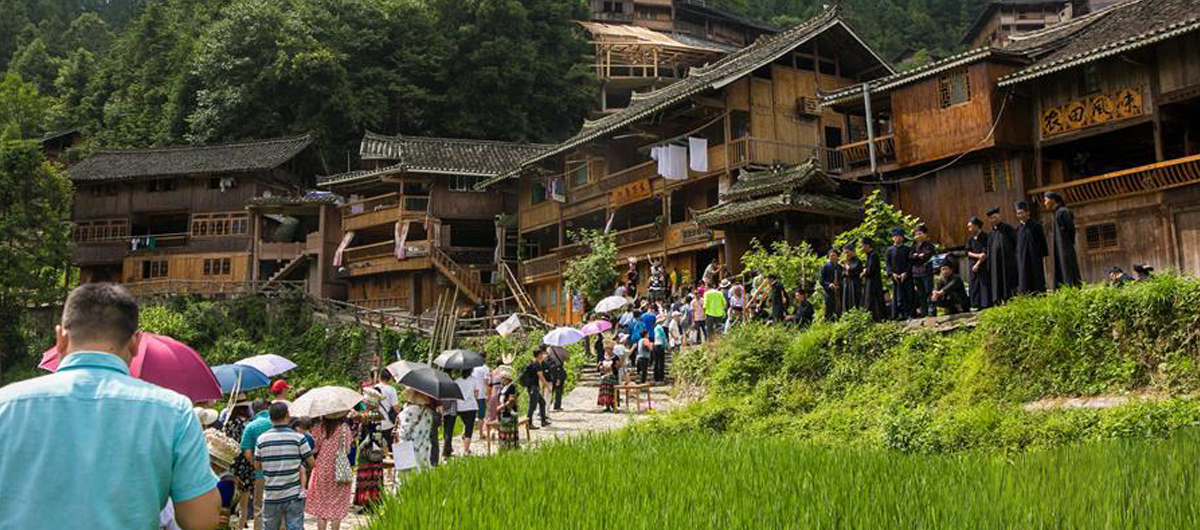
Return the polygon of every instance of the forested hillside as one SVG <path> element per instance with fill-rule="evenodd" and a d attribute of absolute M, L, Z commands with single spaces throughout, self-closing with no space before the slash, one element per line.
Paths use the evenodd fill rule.
<path fill-rule="evenodd" d="M 0 137 L 35 137 L 51 130 L 81 126 L 91 146 L 117 147 L 224 141 L 314 133 L 328 173 L 343 170 L 363 128 L 392 133 L 538 141 L 558 141 L 574 132 L 594 100 L 595 84 L 587 66 L 591 46 L 573 21 L 586 17 L 586 0 L 54 0 L 0 0 L 0 72 Z M 941 56 L 957 49 L 961 31 L 986 0 L 844 0 L 847 16 L 884 57 L 922 50 Z M 823 0 L 708 0 L 712 4 L 783 26 L 797 22 L 819 11 Z"/>

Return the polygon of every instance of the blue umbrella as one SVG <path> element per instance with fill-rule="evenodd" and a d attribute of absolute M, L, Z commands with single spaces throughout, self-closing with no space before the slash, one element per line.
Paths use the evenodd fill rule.
<path fill-rule="evenodd" d="M 270 383 L 270 378 L 260 370 L 251 366 L 236 364 L 227 364 L 214 367 L 212 371 L 218 382 L 222 392 L 228 394 L 236 388 L 240 391 L 244 391 L 267 387 Z"/>

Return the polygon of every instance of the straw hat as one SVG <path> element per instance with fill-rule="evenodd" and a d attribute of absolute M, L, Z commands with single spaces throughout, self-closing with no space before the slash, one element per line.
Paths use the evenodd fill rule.
<path fill-rule="evenodd" d="M 503 365 L 504 366 L 497 367 L 494 372 L 497 377 L 501 379 L 515 380 L 513 368 L 511 366 Z"/>
<path fill-rule="evenodd" d="M 730 283 L 729 279 L 722 279 L 719 285 L 720 290 L 721 289 L 725 289 L 729 287 L 730 287 L 731 283 Z"/>
<path fill-rule="evenodd" d="M 218 419 L 218 414 L 216 410 L 209 408 L 195 407 L 194 411 L 198 418 L 202 428 L 206 428 L 213 424 Z"/>

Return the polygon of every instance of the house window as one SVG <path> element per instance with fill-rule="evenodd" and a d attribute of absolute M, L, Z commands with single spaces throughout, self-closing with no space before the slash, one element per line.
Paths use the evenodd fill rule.
<path fill-rule="evenodd" d="M 548 197 L 548 192 L 547 187 L 544 182 L 539 181 L 531 182 L 531 204 L 535 205 L 546 201 Z"/>
<path fill-rule="evenodd" d="M 955 105 L 967 102 L 971 99 L 971 94 L 968 73 L 966 69 L 961 69 L 956 71 L 943 74 L 939 79 L 939 92 L 942 109 Z"/>
<path fill-rule="evenodd" d="M 79 221 L 75 223 L 72 232 L 72 240 L 77 243 L 100 241 L 113 241 L 126 239 L 128 235 L 128 222 L 124 219 L 112 219 L 108 220 Z"/>
<path fill-rule="evenodd" d="M 450 191 L 459 192 L 476 192 L 475 186 L 484 179 L 480 177 L 476 176 L 458 175 L 454 175 L 451 180 L 449 186 Z"/>
<path fill-rule="evenodd" d="M 228 212 L 225 213 L 196 214 L 192 216 L 191 231 L 193 237 L 244 235 L 249 233 L 248 213 Z"/>
<path fill-rule="evenodd" d="M 603 12 L 610 13 L 624 13 L 624 2 L 620 0 L 611 1 L 607 0 L 603 2 Z"/>
<path fill-rule="evenodd" d="M 1118 244 L 1117 227 L 1115 223 L 1104 223 L 1087 226 L 1085 231 L 1087 250 L 1092 251 L 1100 251 L 1118 249 Z"/>
<path fill-rule="evenodd" d="M 164 278 L 168 276 L 168 260 L 147 260 L 142 262 L 141 279 L 147 279 Z"/>
<path fill-rule="evenodd" d="M 992 192 L 1002 189 L 1011 188 L 1011 175 L 1007 161 L 1002 158 L 989 158 L 982 163 L 983 187 L 985 192 Z"/>
<path fill-rule="evenodd" d="M 148 192 L 167 192 L 177 190 L 177 183 L 176 179 L 155 179 L 147 182 L 147 188 Z"/>
<path fill-rule="evenodd" d="M 115 184 L 109 183 L 105 184 L 102 184 L 89 187 L 89 194 L 94 197 L 109 196 L 113 196 L 117 195 L 117 188 Z"/>
<path fill-rule="evenodd" d="M 212 258 L 212 259 L 203 259 L 203 276 L 227 276 L 231 274 L 231 258 Z"/>
<path fill-rule="evenodd" d="M 587 161 L 575 161 L 568 164 L 577 164 L 576 166 L 568 170 L 570 184 L 572 188 L 579 186 L 583 186 L 587 184 L 589 180 L 588 169 L 588 165 Z"/>

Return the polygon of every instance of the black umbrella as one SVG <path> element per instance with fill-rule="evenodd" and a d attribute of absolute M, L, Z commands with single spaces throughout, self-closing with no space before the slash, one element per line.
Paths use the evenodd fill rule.
<path fill-rule="evenodd" d="M 436 399 L 460 399 L 464 398 L 458 385 L 444 372 L 425 364 L 406 361 L 399 361 L 386 367 L 397 382 L 416 391 Z"/>
<path fill-rule="evenodd" d="M 475 351 L 463 349 L 454 349 L 442 352 L 434 361 L 434 364 L 446 370 L 469 370 L 485 364 L 483 356 Z"/>

